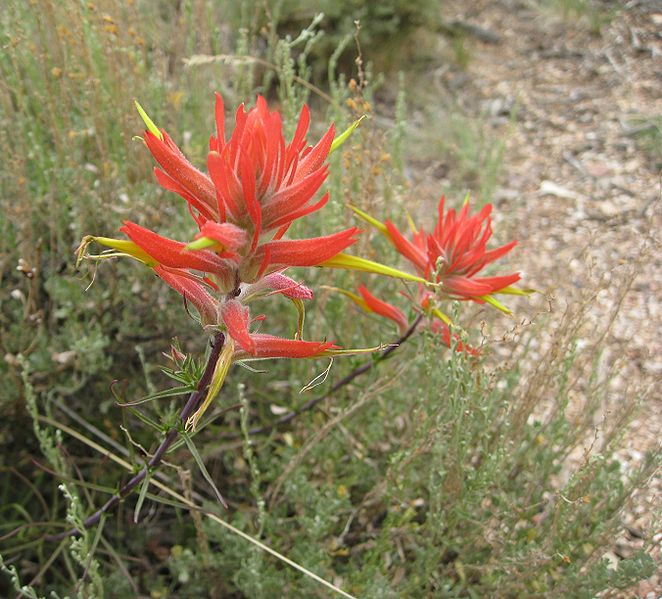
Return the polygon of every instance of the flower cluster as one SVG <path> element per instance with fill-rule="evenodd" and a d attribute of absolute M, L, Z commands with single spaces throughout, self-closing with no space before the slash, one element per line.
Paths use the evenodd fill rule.
<path fill-rule="evenodd" d="M 504 312 L 511 312 L 493 296 L 499 294 L 526 295 L 532 291 L 517 289 L 512 285 L 521 279 L 520 273 L 497 276 L 478 276 L 485 267 L 502 257 L 516 246 L 516 240 L 488 251 L 487 246 L 492 234 L 491 215 L 492 206 L 488 203 L 477 213 L 470 215 L 468 200 L 458 213 L 453 209 L 445 211 L 445 199 L 442 195 L 438 207 L 438 220 L 432 232 L 428 233 L 422 228 L 418 229 L 411 223 L 413 231 L 410 241 L 389 219 L 382 223 L 353 206 L 354 212 L 361 218 L 381 231 L 399 253 L 409 261 L 417 272 L 429 285 L 419 284 L 416 300 L 417 309 L 433 317 L 431 329 L 440 335 L 446 345 L 451 346 L 450 319 L 439 308 L 439 301 L 450 299 L 490 304 Z M 400 309 L 375 297 L 362 285 L 358 289 L 360 297 L 350 293 L 345 293 L 365 310 L 393 320 L 402 333 L 409 326 L 407 318 Z M 465 351 L 475 355 L 477 351 L 461 342 L 455 334 L 454 343 L 457 351 Z"/>
<path fill-rule="evenodd" d="M 440 300 L 455 299 L 487 303 L 507 311 L 493 296 L 502 293 L 525 294 L 511 286 L 521 278 L 518 273 L 501 276 L 480 276 L 480 271 L 515 247 L 515 241 L 495 249 L 486 249 L 492 232 L 489 205 L 472 216 L 466 203 L 459 212 L 445 210 L 443 197 L 438 206 L 438 221 L 431 234 L 416 228 L 409 240 L 388 220 L 383 224 L 354 207 L 356 214 L 381 231 L 393 245 L 414 267 L 415 275 L 343 252 L 356 241 L 359 228 L 352 227 L 320 237 L 304 239 L 284 239 L 293 222 L 324 207 L 330 195 L 315 199 L 329 172 L 327 157 L 350 135 L 358 122 L 336 138 L 333 124 L 313 146 L 306 139 L 310 123 L 309 108 L 303 107 L 292 139 L 286 144 L 280 113 L 270 111 L 264 98 L 258 96 L 255 107 L 247 111 L 242 104 L 236 112 L 234 129 L 228 138 L 225 129 L 225 106 L 217 93 L 215 110 L 216 132 L 210 137 L 206 174 L 191 164 L 166 132 L 155 125 L 138 104 L 138 109 L 147 127 L 142 139 L 159 166 L 153 170 L 160 186 L 184 198 L 195 228 L 187 242 L 170 239 L 127 219 L 120 229 L 129 240 L 87 236 L 80 247 L 79 257 L 131 256 L 153 269 L 154 273 L 195 307 L 202 325 L 227 335 L 206 400 L 191 422 L 193 426 L 220 387 L 233 361 L 276 357 L 303 358 L 352 353 L 328 341 L 307 341 L 302 339 L 302 317 L 294 340 L 256 332 L 251 316 L 248 305 L 254 300 L 277 293 L 292 299 L 302 316 L 303 301 L 313 298 L 312 290 L 283 273 L 290 267 L 322 266 L 370 272 L 417 282 L 416 310 L 432 317 L 431 328 L 447 345 L 451 345 L 450 319 L 439 309 Z M 368 312 L 374 312 L 395 322 L 403 334 L 411 325 L 400 309 L 376 297 L 362 285 L 357 294 L 344 292 Z M 92 241 L 111 249 L 112 253 L 90 256 L 86 249 Z M 457 350 L 476 353 L 455 336 L 454 344 Z"/>
<path fill-rule="evenodd" d="M 131 241 L 99 237 L 87 238 L 142 261 L 197 309 L 203 325 L 224 328 L 241 354 L 256 357 L 312 357 L 337 347 L 331 343 L 284 339 L 250 332 L 249 302 L 268 293 L 280 293 L 294 300 L 309 300 L 313 294 L 310 289 L 286 276 L 283 271 L 292 266 L 316 266 L 334 257 L 355 242 L 358 229 L 353 227 L 322 237 L 292 240 L 282 238 L 295 220 L 318 210 L 328 201 L 328 193 L 317 201 L 313 199 L 328 175 L 327 159 L 334 141 L 333 124 L 315 145 L 308 145 L 306 138 L 310 122 L 309 109 L 304 105 L 294 134 L 288 145 L 284 139 L 280 114 L 269 110 L 263 97 L 258 97 L 255 107 L 247 111 L 242 104 L 237 110 L 235 126 L 231 136 L 226 140 L 224 108 L 221 96 L 217 94 L 215 111 L 216 133 L 210 140 L 206 175 L 191 164 L 166 132 L 156 127 L 139 105 L 139 110 L 147 126 L 143 139 L 159 166 L 154 169 L 156 179 L 167 190 L 177 193 L 186 201 L 197 230 L 191 243 L 169 239 L 131 221 L 126 221 L 120 229 Z"/>

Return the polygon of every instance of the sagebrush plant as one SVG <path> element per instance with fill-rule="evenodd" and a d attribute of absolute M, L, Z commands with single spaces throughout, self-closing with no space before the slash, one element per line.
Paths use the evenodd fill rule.
<path fill-rule="evenodd" d="M 310 73 L 299 49 L 317 36 L 310 30 L 297 45 L 270 30 L 268 73 L 257 91 L 250 87 L 261 80 L 256 61 L 181 63 L 190 54 L 256 54 L 262 51 L 249 31 L 239 33 L 236 49 L 222 45 L 215 2 L 193 1 L 175 5 L 54 3 L 42 0 L 37 21 L 23 3 L 11 3 L 1 22 L 8 50 L 0 59 L 4 74 L 2 136 L 19 144 L 2 171 L 3 197 L 14 197 L 3 221 L 3 283 L 15 291 L 2 303 L 4 372 L 12 390 L 1 399 L 11 409 L 1 436 L 9 441 L 2 462 L 0 594 L 11 596 L 10 585 L 25 596 L 184 597 L 328 596 L 329 590 L 361 597 L 474 596 L 592 597 L 600 591 L 615 592 L 650 574 L 655 565 L 643 552 L 612 567 L 602 558 L 621 526 L 619 514 L 659 465 L 659 455 L 650 454 L 638 469 L 620 472 L 616 450 L 638 397 L 635 389 L 615 403 L 608 383 L 616 363 L 599 358 L 607 326 L 578 346 L 596 293 L 570 306 L 560 323 L 552 314 L 538 316 L 536 326 L 514 327 L 518 343 L 508 352 L 494 339 L 481 342 L 470 306 L 480 310 L 482 297 L 441 285 L 451 265 L 428 247 L 435 230 L 404 232 L 408 220 L 403 204 L 420 220 L 397 173 L 407 161 L 407 111 L 401 107 L 394 131 L 385 134 L 369 119 L 312 176 L 311 187 L 326 175 L 330 199 L 324 207 L 322 189 L 303 206 L 321 209 L 292 223 L 289 243 L 355 229 L 345 200 L 381 234 L 361 233 L 351 252 L 373 260 L 331 257 L 333 270 L 298 265 L 286 273 L 265 254 L 275 241 L 251 198 L 243 211 L 244 181 L 250 191 L 253 177 L 239 156 L 225 164 L 219 142 L 234 136 L 215 132 L 214 168 L 237 177 L 240 186 L 227 192 L 231 207 L 222 220 L 213 179 L 213 198 L 189 186 L 208 160 L 207 137 L 218 119 L 209 109 L 215 88 L 234 106 L 263 94 L 270 99 L 239 115 L 254 123 L 283 114 L 284 145 L 296 134 L 302 100 L 324 98 L 332 119 L 312 118 L 310 139 L 323 140 L 333 119 L 341 131 L 374 108 L 371 84 L 345 80 L 330 67 L 330 98 L 304 83 Z M 128 83 L 201 169 L 190 170 L 156 127 L 142 137 L 168 165 L 158 177 L 186 200 L 143 180 L 149 155 L 142 142 L 131 142 L 137 121 L 118 96 Z M 349 354 L 311 384 L 311 359 L 250 364 L 260 350 L 320 353 L 331 363 L 331 340 L 350 348 L 387 344 L 370 356 Z M 89 270 L 97 278 L 90 288 L 73 273 L 71 254 L 81 236 L 92 230 L 115 248 Z M 454 232 L 473 221 L 481 233 L 464 237 L 477 260 L 490 217 L 450 197 L 438 227 L 454 212 Z M 377 317 L 360 318 L 346 297 L 327 287 L 348 289 L 360 307 L 391 319 L 404 334 L 396 334 Z M 244 272 L 237 298 L 225 290 L 227 266 Z M 409 256 L 423 237 L 430 271 Z M 106 257 L 126 250 L 151 270 Z M 134 241 L 108 238 L 124 218 Z M 269 318 L 245 325 L 247 308 L 264 310 Z M 146 225 L 182 241 L 179 246 L 143 229 Z M 463 271 L 468 278 L 501 276 L 486 264 L 487 273 Z M 175 334 L 167 365 L 158 357 Z M 191 400 L 208 411 L 192 420 Z M 189 411 L 182 420 L 181 396 L 189 395 Z M 346 265 L 379 271 L 379 275 L 346 270 Z M 280 111 L 268 91 L 276 80 Z M 316 245 L 298 246 L 311 261 Z M 118 373 L 129 386 L 107 384 Z M 122 482 L 110 462 L 128 474 Z M 72 108 L 57 119 L 57 105 Z M 180 170 L 167 172 L 173 155 Z M 301 305 L 308 304 L 304 331 Z M 397 281 L 383 274 L 414 277 Z M 442 243 L 444 259 L 454 254 Z"/>

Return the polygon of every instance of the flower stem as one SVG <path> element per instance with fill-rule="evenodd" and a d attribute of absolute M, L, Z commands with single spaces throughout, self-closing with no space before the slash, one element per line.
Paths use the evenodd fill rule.
<path fill-rule="evenodd" d="M 102 516 L 114 508 L 144 480 L 151 470 L 159 466 L 165 454 L 179 435 L 179 427 L 170 429 L 161 443 L 145 466 L 126 483 L 100 508 L 83 522 L 83 528 L 88 529 L 98 524 Z M 211 350 L 203 373 L 195 390 L 191 394 L 187 402 L 179 414 L 179 421 L 183 427 L 190 416 L 195 410 L 204 397 L 207 388 L 210 382 L 217 362 L 225 340 L 224 334 L 219 332 L 214 338 Z M 67 531 L 47 537 L 48 540 L 57 541 L 67 537 L 75 537 L 82 533 L 79 529 L 74 528 Z"/>
<path fill-rule="evenodd" d="M 267 433 L 281 425 L 288 423 L 301 414 L 314 408 L 317 404 L 330 397 L 343 387 L 350 383 L 356 378 L 372 369 L 377 364 L 385 359 L 409 339 L 416 329 L 423 318 L 422 312 L 415 319 L 406 331 L 398 339 L 375 358 L 366 362 L 352 371 L 333 385 L 326 393 L 319 397 L 311 399 L 295 410 L 285 414 L 269 425 L 254 428 L 249 430 L 249 434 L 253 435 Z"/>

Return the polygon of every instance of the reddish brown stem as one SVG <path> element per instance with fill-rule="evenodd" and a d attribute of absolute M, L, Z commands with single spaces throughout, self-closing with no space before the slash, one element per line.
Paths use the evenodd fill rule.
<path fill-rule="evenodd" d="M 113 509 L 143 481 L 151 470 L 159 466 L 165 454 L 179 435 L 179 427 L 170 429 L 161 443 L 145 466 L 120 488 L 118 492 L 108 499 L 105 504 L 85 520 L 83 524 L 85 529 L 89 529 L 99 523 L 103 515 Z M 215 336 L 209 356 L 203 373 L 198 383 L 195 391 L 191 393 L 187 402 L 179 414 L 179 421 L 182 427 L 204 398 L 206 390 L 211 381 L 213 373 L 225 340 L 224 334 L 219 332 Z M 48 536 L 48 540 L 58 541 L 68 536 L 77 536 L 82 532 L 78 529 L 74 528 L 62 533 Z"/>
<path fill-rule="evenodd" d="M 366 362 L 352 371 L 333 385 L 324 395 L 310 400 L 297 409 L 284 415 L 269 425 L 254 428 L 249 430 L 249 434 L 261 434 L 269 432 L 275 428 L 284 424 L 288 423 L 301 414 L 312 409 L 321 402 L 327 399 L 343 387 L 350 383 L 356 378 L 372 369 L 377 364 L 385 359 L 410 338 L 423 318 L 423 314 L 419 314 L 401 337 L 388 347 L 375 358 Z"/>

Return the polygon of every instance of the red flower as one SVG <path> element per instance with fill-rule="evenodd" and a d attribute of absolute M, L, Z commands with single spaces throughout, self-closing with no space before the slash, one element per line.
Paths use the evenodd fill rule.
<path fill-rule="evenodd" d="M 256 350 L 253 355 L 260 358 L 306 358 L 323 356 L 327 350 L 339 349 L 333 342 L 319 342 L 287 339 L 265 334 L 252 334 L 251 338 L 255 344 Z M 239 351 L 237 356 L 240 360 L 243 355 Z"/>
<path fill-rule="evenodd" d="M 492 206 L 488 204 L 477 214 L 469 215 L 469 207 L 466 203 L 457 215 L 453 208 L 444 215 L 444 196 L 438 204 L 438 221 L 432 233 L 427 233 L 422 229 L 413 234 L 411 242 L 405 238 L 389 219 L 384 223 L 386 234 L 398 251 L 410 261 L 421 275 L 428 280 L 441 284 L 441 293 L 449 298 L 481 302 L 486 301 L 486 296 L 500 292 L 511 292 L 510 286 L 520 279 L 520 273 L 515 273 L 503 276 L 483 277 L 477 276 L 487 265 L 509 252 L 518 242 L 513 241 L 495 249 L 487 250 L 487 245 L 492 233 L 490 214 Z"/>
<path fill-rule="evenodd" d="M 364 285 L 359 285 L 358 290 L 365 304 L 364 308 L 379 315 L 394 321 L 398 326 L 400 333 L 404 333 L 409 325 L 407 318 L 403 312 L 396 307 L 386 302 L 379 299 L 370 293 Z"/>
<path fill-rule="evenodd" d="M 114 255 L 131 256 L 146 265 L 198 310 L 201 322 L 227 331 L 231 347 L 254 357 L 311 357 L 338 348 L 333 343 L 290 340 L 250 332 L 249 302 L 278 292 L 294 300 L 299 316 L 299 338 L 304 316 L 302 301 L 314 297 L 310 289 L 281 273 L 291 266 L 316 266 L 333 258 L 355 242 L 358 228 L 354 227 L 325 236 L 308 239 L 286 240 L 282 238 L 293 221 L 319 209 L 328 201 L 328 193 L 318 201 L 312 200 L 328 175 L 326 160 L 332 148 L 339 147 L 357 126 L 358 122 L 334 140 L 334 126 L 330 126 L 317 145 L 309 146 L 305 140 L 310 121 L 308 107 L 303 107 L 296 130 L 289 144 L 284 141 L 280 114 L 269 111 L 265 99 L 258 96 L 256 107 L 248 111 L 241 105 L 236 114 L 236 124 L 229 140 L 225 139 L 224 109 L 221 97 L 216 95 L 216 135 L 211 137 L 208 159 L 209 176 L 190 163 L 165 131 L 158 129 L 138 104 L 138 110 L 147 127 L 143 139 L 160 167 L 155 169 L 156 178 L 164 188 L 177 193 L 185 199 L 197 227 L 189 244 L 164 237 L 131 221 L 125 221 L 121 229 L 131 241 L 89 236 L 84 239 L 79 249 L 81 257 L 92 240 L 114 250 Z"/>
<path fill-rule="evenodd" d="M 328 175 L 328 167 L 325 163 L 334 139 L 333 124 L 315 146 L 308 146 L 305 139 L 310 121 L 308 107 L 303 107 L 295 133 L 289 144 L 285 144 L 279 112 L 269 112 L 265 98 L 258 96 L 255 108 L 247 112 L 242 104 L 236 112 L 236 124 L 230 140 L 225 140 L 224 108 L 221 96 L 216 94 L 216 136 L 211 136 L 207 163 L 209 175 L 202 173 L 187 160 L 165 131 L 159 130 L 149 121 L 144 135 L 145 143 L 162 169 L 154 169 L 157 179 L 163 187 L 180 195 L 186 200 L 199 229 L 194 243 L 187 245 L 160 237 L 158 243 L 168 247 L 167 258 L 171 267 L 194 268 L 221 276 L 218 286 L 225 291 L 227 283 L 234 284 L 229 271 L 238 272 L 240 280 L 253 283 L 263 275 L 290 266 L 314 266 L 333 257 L 354 243 L 358 229 L 354 227 L 335 234 L 309 240 L 279 241 L 294 220 L 320 209 L 328 200 L 328 193 L 317 202 L 311 201 Z M 136 226 L 129 222 L 123 229 L 142 250 L 161 263 L 164 252 L 156 246 L 156 233 L 150 239 L 143 229 L 136 234 Z M 193 255 L 204 252 L 228 259 L 221 269 L 209 270 L 192 266 Z"/>
<path fill-rule="evenodd" d="M 439 334 L 444 344 L 451 348 L 452 348 L 450 327 L 445 323 L 438 320 L 433 320 L 430 324 L 430 329 L 434 332 Z M 479 350 L 471 346 L 464 344 L 457 333 L 453 333 L 453 340 L 455 344 L 455 352 L 463 352 L 473 356 L 479 356 Z"/>

